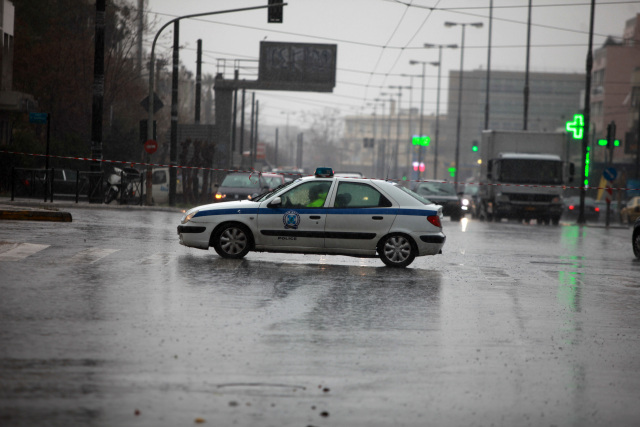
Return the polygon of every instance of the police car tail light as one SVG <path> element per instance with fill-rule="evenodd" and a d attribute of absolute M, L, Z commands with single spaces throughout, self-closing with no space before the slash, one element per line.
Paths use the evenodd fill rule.
<path fill-rule="evenodd" d="M 442 227 L 439 215 L 431 215 L 427 217 L 428 222 L 439 228 L 443 228 Z"/>

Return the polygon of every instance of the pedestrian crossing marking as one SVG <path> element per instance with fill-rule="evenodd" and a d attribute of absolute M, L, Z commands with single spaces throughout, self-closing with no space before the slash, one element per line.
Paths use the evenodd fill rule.
<path fill-rule="evenodd" d="M 116 249 L 95 248 L 90 248 L 85 250 L 78 253 L 70 258 L 69 262 L 73 264 L 89 264 L 94 263 L 116 252 L 120 250 Z"/>
<path fill-rule="evenodd" d="M 0 261 L 18 261 L 26 258 L 49 247 L 50 245 L 35 244 L 29 243 L 22 243 L 0 242 Z"/>

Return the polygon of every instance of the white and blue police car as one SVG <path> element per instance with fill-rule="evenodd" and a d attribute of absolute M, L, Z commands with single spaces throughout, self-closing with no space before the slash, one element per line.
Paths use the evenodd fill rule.
<path fill-rule="evenodd" d="M 205 205 L 193 208 L 185 213 L 178 228 L 179 240 L 182 245 L 207 250 L 211 247 L 223 258 L 241 259 L 250 251 L 343 255 L 359 257 L 379 257 L 388 267 L 406 267 L 418 256 L 440 254 L 446 239 L 442 229 L 442 208 L 410 190 L 396 183 L 382 180 L 342 177 L 334 176 L 332 168 L 318 168 L 315 174 L 285 184 L 252 200 L 233 201 Z"/>

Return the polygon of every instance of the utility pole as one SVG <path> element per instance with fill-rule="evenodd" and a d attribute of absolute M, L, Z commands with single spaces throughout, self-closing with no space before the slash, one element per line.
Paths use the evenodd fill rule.
<path fill-rule="evenodd" d="M 91 163 L 91 171 L 96 172 L 101 172 L 102 168 L 101 162 L 103 153 L 102 150 L 102 130 L 103 108 L 105 77 L 104 72 L 105 18 L 105 0 L 96 0 L 95 36 L 94 67 L 93 93 L 92 110 L 91 135 L 91 157 L 96 160 Z M 101 181 L 97 177 L 92 175 L 90 188 L 91 192 L 90 203 L 97 203 L 102 202 L 102 197 L 100 197 L 100 191 L 96 191 Z"/>

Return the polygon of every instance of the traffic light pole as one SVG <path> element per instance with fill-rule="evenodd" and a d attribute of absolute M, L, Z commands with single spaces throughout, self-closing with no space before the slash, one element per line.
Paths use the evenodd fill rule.
<path fill-rule="evenodd" d="M 153 107 L 154 95 L 154 67 L 155 55 L 154 55 L 156 43 L 162 31 L 172 24 L 176 24 L 177 31 L 177 24 L 180 20 L 220 14 L 240 12 L 261 9 L 286 6 L 287 2 L 268 5 L 218 11 L 186 15 L 175 18 L 167 22 L 159 29 L 154 38 L 151 49 L 149 67 L 149 88 L 148 92 L 149 98 L 148 118 L 147 127 L 147 139 L 153 139 L 153 129 L 154 111 Z M 172 143 L 170 147 L 170 190 L 169 195 L 170 205 L 175 205 L 176 171 L 175 169 L 177 165 L 175 161 L 177 145 Z M 174 43 L 174 56 L 177 56 L 177 43 Z M 174 132 L 172 128 L 172 136 Z"/>

